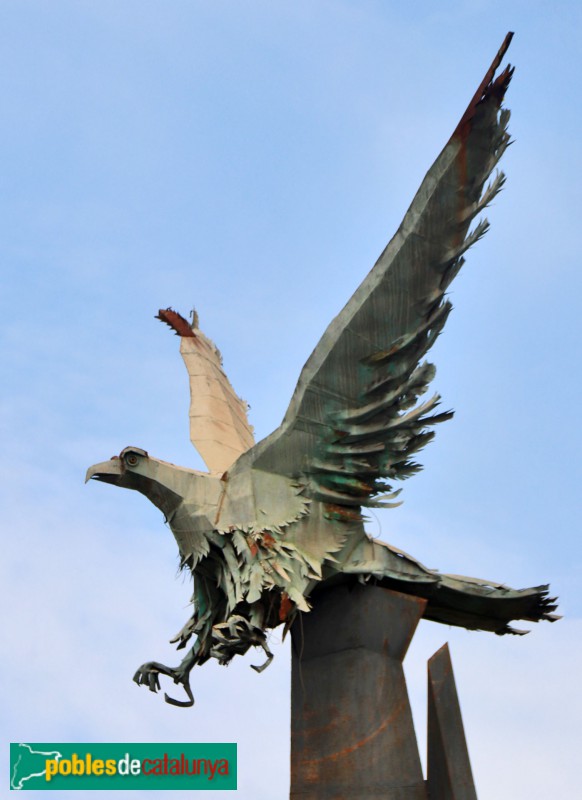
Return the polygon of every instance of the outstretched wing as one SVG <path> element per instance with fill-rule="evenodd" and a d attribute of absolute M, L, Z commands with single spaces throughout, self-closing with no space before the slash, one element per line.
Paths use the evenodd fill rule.
<path fill-rule="evenodd" d="M 376 498 L 390 489 L 385 480 L 406 478 L 421 468 L 411 457 L 433 437 L 432 425 L 450 417 L 453 412 L 435 413 L 440 396 L 416 405 L 435 374 L 435 367 L 421 360 L 442 330 L 452 305 L 443 296 L 462 265 L 464 252 L 486 232 L 489 223 L 483 219 L 471 230 L 472 221 L 490 203 L 505 182 L 500 172 L 484 187 L 510 140 L 506 129 L 510 113 L 500 106 L 514 70 L 509 66 L 495 79 L 496 71 L 513 36 L 509 33 L 447 145 L 427 174 L 397 232 L 374 267 L 339 315 L 333 320 L 304 367 L 282 425 L 237 462 L 236 469 L 248 466 L 293 477 L 308 476 L 310 496 L 337 507 L 338 514 L 350 514 L 349 507 L 388 505 Z"/>
<path fill-rule="evenodd" d="M 196 314 L 192 326 L 179 314 L 171 309 L 159 310 L 157 318 L 168 324 L 181 338 L 180 351 L 189 375 L 191 401 L 190 406 L 190 438 L 211 472 L 227 470 L 239 456 L 254 445 L 253 430 L 247 419 L 247 404 L 237 396 L 222 368 L 222 358 L 214 343 L 203 334 L 197 326 Z"/>

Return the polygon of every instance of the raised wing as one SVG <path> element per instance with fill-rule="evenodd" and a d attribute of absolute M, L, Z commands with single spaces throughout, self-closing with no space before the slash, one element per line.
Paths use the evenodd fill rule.
<path fill-rule="evenodd" d="M 452 306 L 443 296 L 464 262 L 463 254 L 489 227 L 483 219 L 470 231 L 472 221 L 493 199 L 505 181 L 499 172 L 485 190 L 485 185 L 510 140 L 506 129 L 510 113 L 500 106 L 514 70 L 509 66 L 495 79 L 495 73 L 513 37 L 510 32 L 452 136 L 423 181 L 396 234 L 342 312 L 333 320 L 303 369 L 282 425 L 237 462 L 236 469 L 248 466 L 293 477 L 308 476 L 310 496 L 337 507 L 339 516 L 350 514 L 349 507 L 388 505 L 376 498 L 391 488 L 385 480 L 406 478 L 421 468 L 410 458 L 434 436 L 431 426 L 452 416 L 452 412 L 434 413 L 440 396 L 416 405 L 435 373 L 434 365 L 420 362 L 442 330 Z"/>
<path fill-rule="evenodd" d="M 192 326 L 180 315 L 171 309 L 160 310 L 157 318 L 165 322 L 181 337 L 180 351 L 189 375 L 191 401 L 190 406 L 190 439 L 211 472 L 225 472 L 239 456 L 254 445 L 253 429 L 249 424 L 247 416 L 247 404 L 237 396 L 222 368 L 222 359 L 219 351 L 211 340 L 206 337 L 199 328 L 196 313 Z"/>

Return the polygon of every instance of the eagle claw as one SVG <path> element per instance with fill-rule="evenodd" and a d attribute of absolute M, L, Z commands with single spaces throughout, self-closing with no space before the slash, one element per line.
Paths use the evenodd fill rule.
<path fill-rule="evenodd" d="M 182 707 L 189 707 L 194 705 L 194 700 L 189 681 L 189 672 L 178 668 L 176 669 L 168 667 L 158 662 L 147 662 L 139 667 L 133 678 L 134 682 L 139 685 L 146 685 L 152 692 L 156 693 L 160 688 L 159 674 L 163 674 L 171 677 L 176 684 L 182 684 L 189 699 L 184 701 L 177 700 L 164 693 L 164 698 L 166 703 Z"/>

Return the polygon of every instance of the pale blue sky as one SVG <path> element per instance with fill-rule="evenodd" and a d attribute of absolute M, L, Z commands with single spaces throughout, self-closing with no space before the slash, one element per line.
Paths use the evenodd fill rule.
<path fill-rule="evenodd" d="M 455 630 L 424 622 L 406 659 L 419 739 L 425 736 L 425 660 L 447 639 L 451 644 L 480 800 L 575 797 L 581 647 L 580 558 L 580 271 L 579 260 L 582 6 L 576 2 L 449 0 L 434 2 L 197 0 L 159 2 L 126 0 L 4 0 L 0 2 L 1 208 L 3 430 L 4 592 L 3 748 L 10 741 L 239 741 L 240 800 L 283 800 L 288 792 L 288 647 L 278 647 L 274 665 L 258 677 L 243 658 L 226 670 L 210 663 L 191 675 L 197 704 L 191 712 L 174 709 L 130 682 L 135 668 L 149 658 L 176 664 L 180 656 L 166 643 L 188 617 L 189 585 L 176 578 L 176 544 L 155 508 L 139 495 L 83 481 L 85 468 L 133 444 L 184 466 L 202 467 L 187 438 L 188 385 L 175 338 L 153 318 L 159 307 L 198 308 L 203 330 L 217 342 L 236 391 L 248 400 L 258 439 L 279 425 L 303 364 L 330 320 L 340 310 L 391 237 L 423 176 L 448 138 L 508 30 L 517 32 L 508 55 L 517 69 L 507 97 L 514 143 L 503 159 L 508 185 L 488 213 L 492 229 L 471 253 L 450 295 L 455 309 L 432 355 L 438 369 L 435 387 L 457 413 L 422 456 L 426 471 L 404 485 L 403 506 L 372 521 L 368 529 L 442 571 L 485 577 L 519 587 L 551 582 L 566 618 L 518 639 Z"/>

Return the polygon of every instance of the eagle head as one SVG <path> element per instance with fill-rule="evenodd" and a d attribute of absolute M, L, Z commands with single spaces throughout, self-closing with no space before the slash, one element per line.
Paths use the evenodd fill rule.
<path fill-rule="evenodd" d="M 136 490 L 143 494 L 164 513 L 166 519 L 170 518 L 181 503 L 183 498 L 179 492 L 173 471 L 177 469 L 174 465 L 150 457 L 146 451 L 138 447 L 128 446 L 122 450 L 119 456 L 114 456 L 108 461 L 95 464 L 88 469 L 86 476 L 86 482 L 91 479 L 130 489 Z"/>
<path fill-rule="evenodd" d="M 213 530 L 223 486 L 219 477 L 175 465 L 152 457 L 143 449 L 129 445 L 117 456 L 88 468 L 86 482 L 91 479 L 138 491 L 149 499 L 163 514 L 174 534 L 182 557 L 198 552 L 200 556 L 206 554 L 208 547 L 204 537 Z"/>

